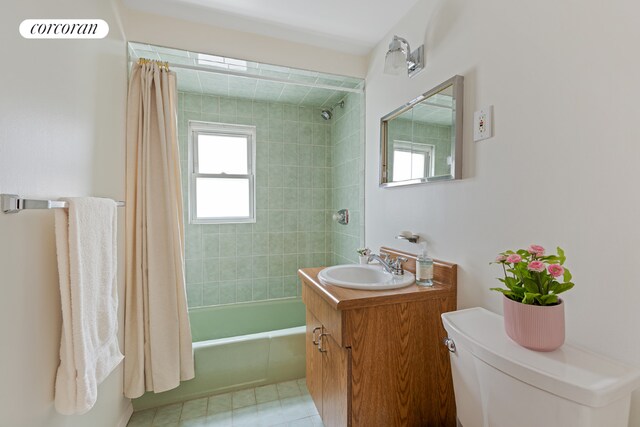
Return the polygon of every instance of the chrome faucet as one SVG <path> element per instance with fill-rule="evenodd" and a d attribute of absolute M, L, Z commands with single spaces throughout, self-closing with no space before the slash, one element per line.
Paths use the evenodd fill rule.
<path fill-rule="evenodd" d="M 404 271 L 401 263 L 408 261 L 408 258 L 398 256 L 394 260 L 390 260 L 388 254 L 383 254 L 382 256 L 375 254 L 370 254 L 367 263 L 375 260 L 379 261 L 383 268 L 388 272 L 394 275 L 403 275 Z"/>

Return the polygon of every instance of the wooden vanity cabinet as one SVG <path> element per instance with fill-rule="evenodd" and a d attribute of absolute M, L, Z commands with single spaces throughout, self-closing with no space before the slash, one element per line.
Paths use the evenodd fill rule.
<path fill-rule="evenodd" d="M 320 284 L 316 276 L 321 268 L 300 269 L 299 275 L 303 282 L 302 297 L 306 307 L 306 381 L 310 393 L 326 427 L 360 427 L 425 426 L 452 427 L 456 426 L 455 405 L 448 352 L 442 341 L 446 335 L 440 319 L 440 313 L 456 310 L 456 265 L 434 260 L 434 285 L 431 289 L 414 285 L 400 289 L 384 291 L 362 291 Z M 407 257 L 412 255 L 383 247 L 383 252 Z M 415 269 L 415 255 L 406 265 L 407 270 Z"/>
<path fill-rule="evenodd" d="M 307 387 L 312 398 L 319 413 L 322 414 L 323 407 L 322 384 L 322 354 L 318 348 L 317 335 L 322 332 L 322 325 L 310 311 L 306 309 L 306 337 L 305 341 L 306 357 L 306 379 Z"/>
<path fill-rule="evenodd" d="M 336 342 L 329 327 L 324 326 L 308 308 L 306 314 L 306 376 L 307 386 L 317 408 L 322 417 L 325 426 L 345 426 L 350 425 L 348 419 L 350 399 L 350 384 L 348 380 L 350 376 L 350 349 L 343 347 Z M 314 296 L 308 296 L 307 300 L 313 301 Z M 316 299 L 314 303 L 320 303 Z"/>

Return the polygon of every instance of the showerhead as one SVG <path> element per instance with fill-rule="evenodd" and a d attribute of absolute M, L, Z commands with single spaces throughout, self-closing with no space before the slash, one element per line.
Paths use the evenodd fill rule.
<path fill-rule="evenodd" d="M 323 109 L 321 112 L 321 117 L 325 120 L 330 120 L 332 117 L 332 112 L 335 108 L 339 106 L 339 107 L 344 108 L 344 100 L 342 100 L 334 106 L 328 109 Z"/>

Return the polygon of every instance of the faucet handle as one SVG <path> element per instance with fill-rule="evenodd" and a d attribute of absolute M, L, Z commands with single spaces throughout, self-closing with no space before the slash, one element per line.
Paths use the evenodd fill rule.
<path fill-rule="evenodd" d="M 402 263 L 407 262 L 408 260 L 408 258 L 400 256 L 399 256 L 395 258 L 395 259 L 392 263 L 393 266 L 397 268 L 402 268 Z"/>
<path fill-rule="evenodd" d="M 381 253 L 380 256 L 385 262 L 389 262 L 390 257 L 389 254 L 385 253 Z"/>
<path fill-rule="evenodd" d="M 403 266 L 402 268 L 402 263 L 408 261 L 408 259 L 404 257 L 400 256 L 397 256 L 390 264 L 393 270 L 394 274 L 399 275 L 403 275 L 404 273 Z"/>

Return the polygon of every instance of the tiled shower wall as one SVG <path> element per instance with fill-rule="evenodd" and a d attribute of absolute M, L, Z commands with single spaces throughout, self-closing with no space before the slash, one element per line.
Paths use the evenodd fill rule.
<path fill-rule="evenodd" d="M 340 209 L 348 209 L 350 216 L 348 225 L 341 225 L 336 222 L 331 222 L 328 232 L 329 251 L 331 264 L 357 263 L 358 258 L 356 250 L 363 245 L 364 227 L 364 158 L 363 123 L 364 117 L 363 96 L 358 94 L 350 94 L 345 99 L 344 108 L 335 108 L 331 126 L 331 171 L 330 175 L 331 189 L 331 199 L 330 204 L 333 213 Z"/>
<path fill-rule="evenodd" d="M 395 119 L 393 125 L 389 127 L 389 140 L 392 141 L 398 140 L 403 141 L 409 141 L 419 144 L 429 144 L 435 146 L 435 169 L 434 176 L 449 175 L 451 172 L 451 167 L 447 160 L 451 153 L 451 137 L 452 127 L 450 126 L 403 119 Z M 392 174 L 392 163 L 389 167 L 389 173 Z"/>
<path fill-rule="evenodd" d="M 327 265 L 334 259 L 329 255 L 331 206 L 335 201 L 331 185 L 337 182 L 331 174 L 349 165 L 339 162 L 339 167 L 331 166 L 331 159 L 338 147 L 331 145 L 332 122 L 321 119 L 319 108 L 179 92 L 178 102 L 179 136 L 185 210 L 188 180 L 187 173 L 187 128 L 189 120 L 255 125 L 257 129 L 257 157 L 256 172 L 257 220 L 255 224 L 195 225 L 185 219 L 186 273 L 188 304 L 194 307 L 300 296 L 300 288 L 296 273 L 298 268 Z M 334 133 L 340 128 L 340 135 L 351 125 L 339 125 L 336 119 Z M 346 245 L 341 237 L 335 240 L 341 249 Z"/>

